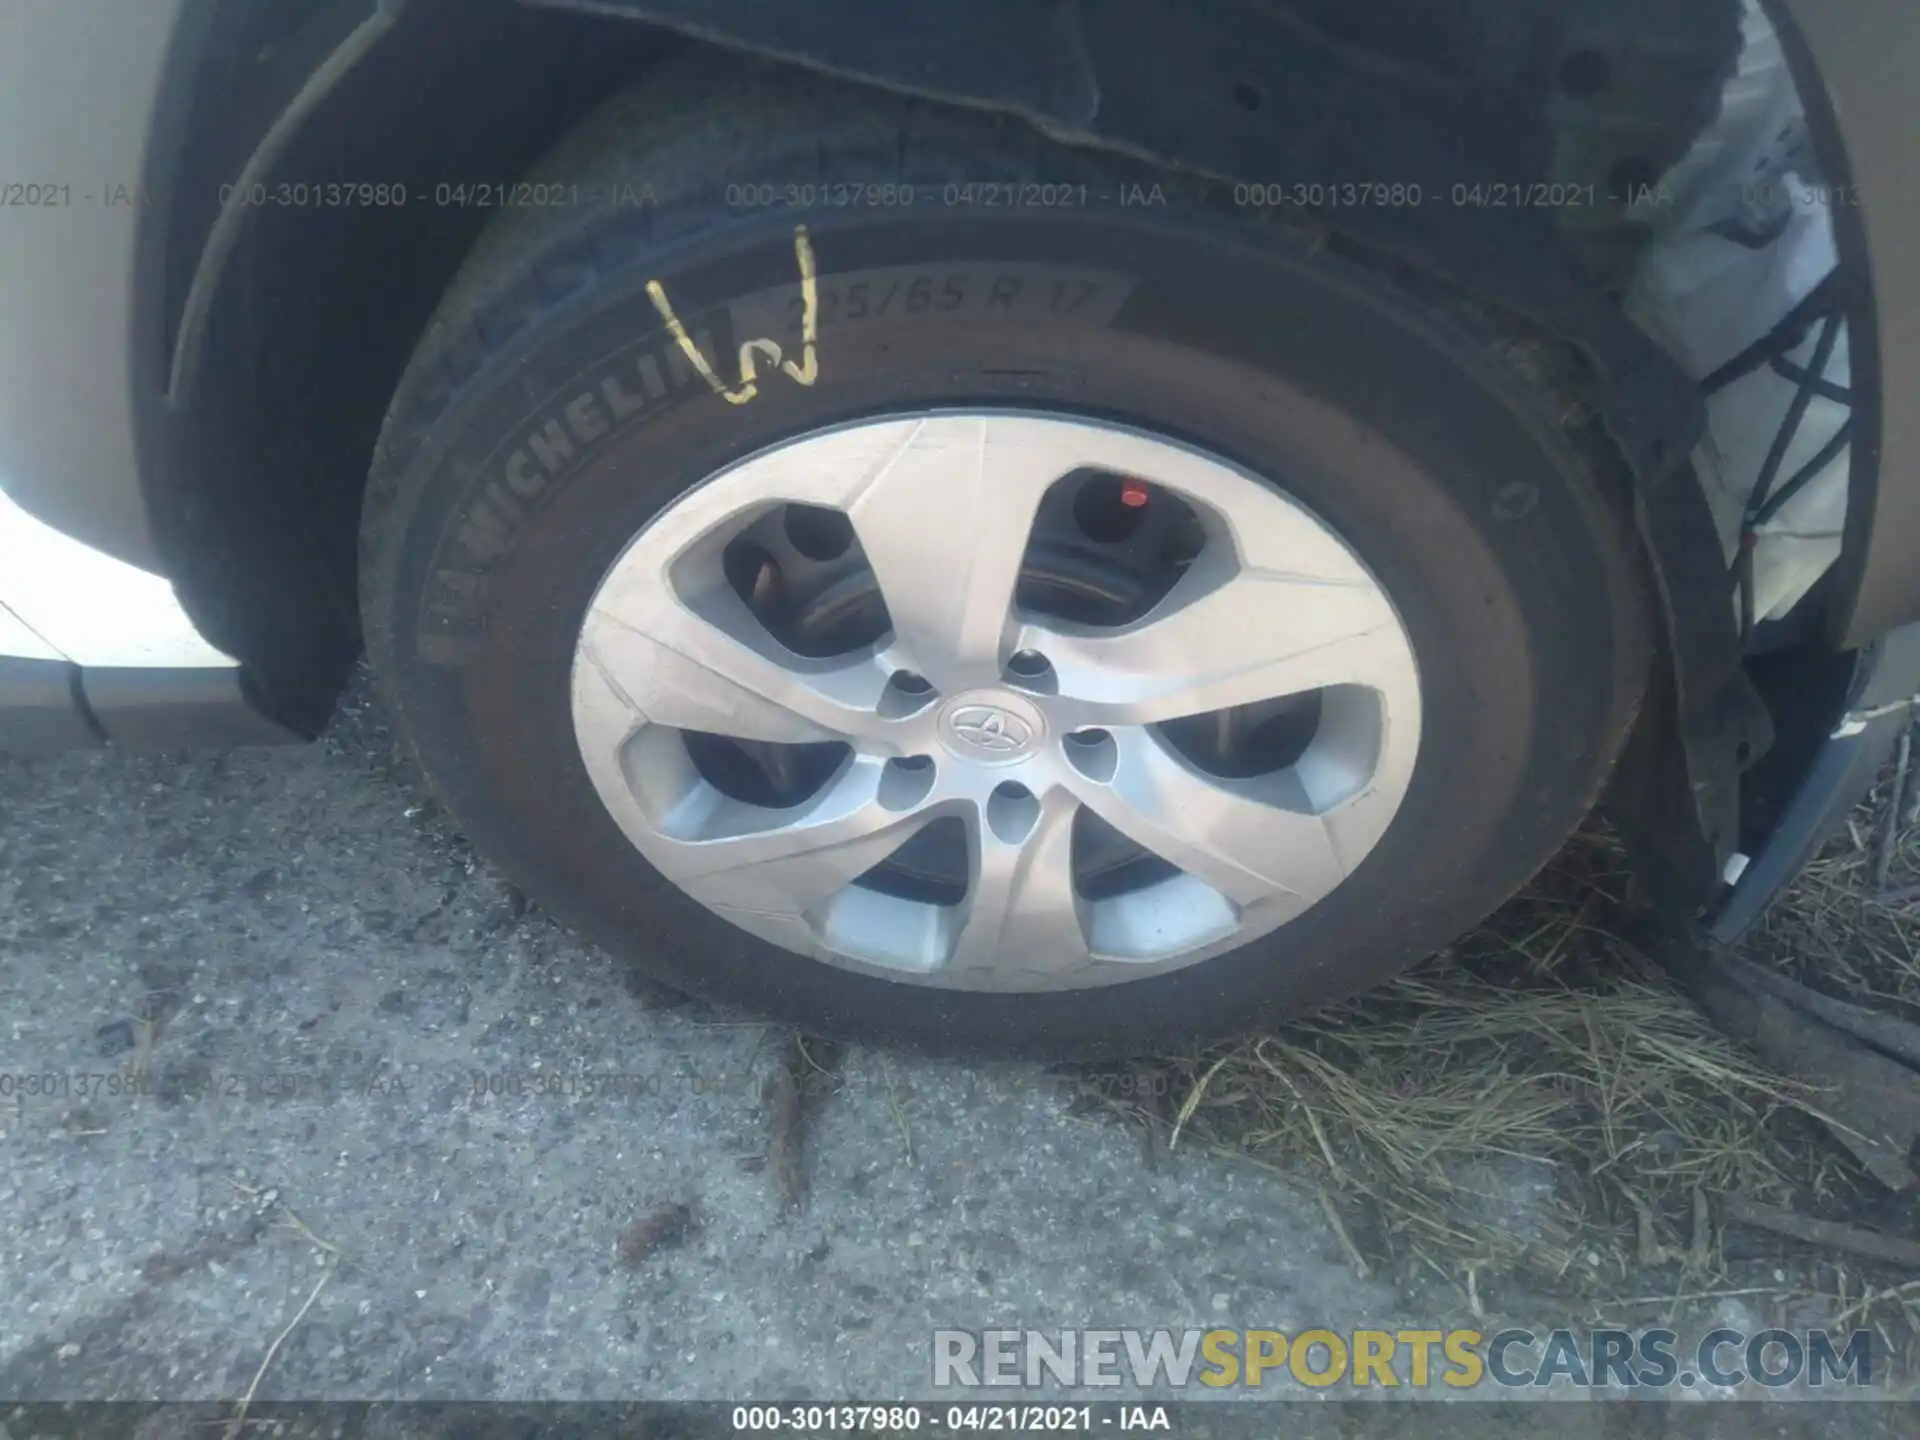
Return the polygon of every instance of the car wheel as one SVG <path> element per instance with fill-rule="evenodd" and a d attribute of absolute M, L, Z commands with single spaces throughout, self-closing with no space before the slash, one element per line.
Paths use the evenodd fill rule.
<path fill-rule="evenodd" d="M 567 204 L 505 214 L 447 296 L 394 401 L 369 486 L 362 563 L 368 645 L 405 737 L 458 821 L 541 904 L 672 985 L 822 1032 L 975 1053 L 1094 1056 L 1185 1043 L 1293 1015 L 1384 978 L 1468 928 L 1527 879 L 1580 821 L 1605 779 L 1642 691 L 1649 653 L 1646 588 L 1617 469 L 1547 343 L 1298 227 L 1267 225 L 1163 174 L 1035 140 L 1019 124 L 704 60 L 610 103 L 535 178 Z"/>

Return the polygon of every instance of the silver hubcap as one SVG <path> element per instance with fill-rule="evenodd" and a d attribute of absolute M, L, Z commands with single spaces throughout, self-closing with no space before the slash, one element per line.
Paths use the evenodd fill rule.
<path fill-rule="evenodd" d="M 1217 955 L 1289 921 L 1337 887 L 1384 834 L 1406 794 L 1419 745 L 1420 693 L 1412 646 L 1384 591 L 1338 537 L 1298 505 L 1240 469 L 1169 440 L 1093 421 L 1006 412 L 940 412 L 838 427 L 781 444 L 716 474 L 650 523 L 615 562 L 590 604 L 574 661 L 572 709 L 580 751 L 597 793 L 628 838 L 664 876 L 733 923 L 797 954 L 906 982 L 999 992 L 1068 989 L 1129 980 Z M 1085 497 L 1119 497 L 1100 512 Z"/>

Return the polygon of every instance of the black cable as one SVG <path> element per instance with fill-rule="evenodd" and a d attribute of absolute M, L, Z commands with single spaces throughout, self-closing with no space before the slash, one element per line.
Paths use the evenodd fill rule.
<path fill-rule="evenodd" d="M 1738 597 L 1740 634 L 1743 648 L 1751 642 L 1756 624 L 1755 552 L 1758 528 L 1773 518 L 1851 443 L 1851 415 L 1825 444 L 1774 493 L 1774 482 L 1815 396 L 1851 407 L 1851 390 L 1823 378 L 1837 342 L 1844 312 L 1837 265 L 1769 331 L 1709 374 L 1698 386 L 1705 398 L 1765 366 L 1795 384 L 1795 393 L 1776 433 L 1744 509 L 1734 566 Z M 1805 340 L 1806 329 L 1817 317 L 1823 321 L 1809 365 L 1802 367 L 1787 358 Z"/>
<path fill-rule="evenodd" d="M 1825 277 L 1768 332 L 1712 372 L 1699 383 L 1701 394 L 1709 396 L 1778 357 L 1784 357 L 1802 342 L 1806 328 L 1814 319 L 1838 307 L 1838 268 Z"/>
<path fill-rule="evenodd" d="M 1808 484 L 1843 452 L 1851 442 L 1853 419 L 1848 417 L 1819 451 L 1753 513 L 1750 528 L 1755 529 L 1767 523 Z"/>
<path fill-rule="evenodd" d="M 1739 547 L 1735 560 L 1735 571 L 1739 608 L 1739 632 L 1743 651 L 1751 640 L 1756 626 L 1756 592 L 1754 568 L 1754 553 L 1756 538 L 1749 530 L 1740 535 Z"/>
<path fill-rule="evenodd" d="M 1786 453 L 1798 431 L 1814 395 L 1814 386 L 1823 374 L 1838 340 L 1842 317 L 1837 311 L 1825 318 L 1804 378 L 1797 387 L 1792 401 L 1775 436 L 1746 505 L 1745 531 L 1753 531 L 1755 514 L 1765 505 Z"/>
<path fill-rule="evenodd" d="M 1850 389 L 1823 378 L 1815 378 L 1813 382 L 1815 395 L 1839 404 L 1851 406 L 1853 397 Z M 1769 362 L 1769 368 L 1780 377 L 1796 383 L 1806 382 L 1810 373 L 1804 368 L 1782 357 L 1776 357 Z"/>
<path fill-rule="evenodd" d="M 1742 648 L 1751 643 L 1756 623 L 1756 592 L 1754 560 L 1758 528 L 1816 476 L 1850 441 L 1852 422 L 1851 415 L 1808 464 L 1801 467 L 1775 495 L 1773 486 L 1786 455 L 1820 386 L 1840 333 L 1843 317 L 1838 307 L 1826 313 L 1808 365 L 1799 373 L 1794 396 L 1776 432 L 1744 509 L 1736 567 Z"/>

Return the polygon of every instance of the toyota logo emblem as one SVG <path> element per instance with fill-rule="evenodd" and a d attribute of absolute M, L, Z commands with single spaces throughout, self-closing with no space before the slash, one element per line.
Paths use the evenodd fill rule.
<path fill-rule="evenodd" d="M 998 755 L 1010 754 L 1025 748 L 1033 738 L 1033 728 L 1020 717 L 990 705 L 978 704 L 958 708 L 949 718 L 949 727 L 956 737 L 981 750 Z"/>

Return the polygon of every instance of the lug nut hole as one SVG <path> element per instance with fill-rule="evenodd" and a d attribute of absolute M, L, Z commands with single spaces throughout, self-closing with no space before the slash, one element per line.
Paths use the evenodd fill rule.
<path fill-rule="evenodd" d="M 791 504 L 786 507 L 783 523 L 787 541 L 804 557 L 819 563 L 837 559 L 851 549 L 855 537 L 850 519 L 842 512 L 822 507 L 802 504 Z"/>

